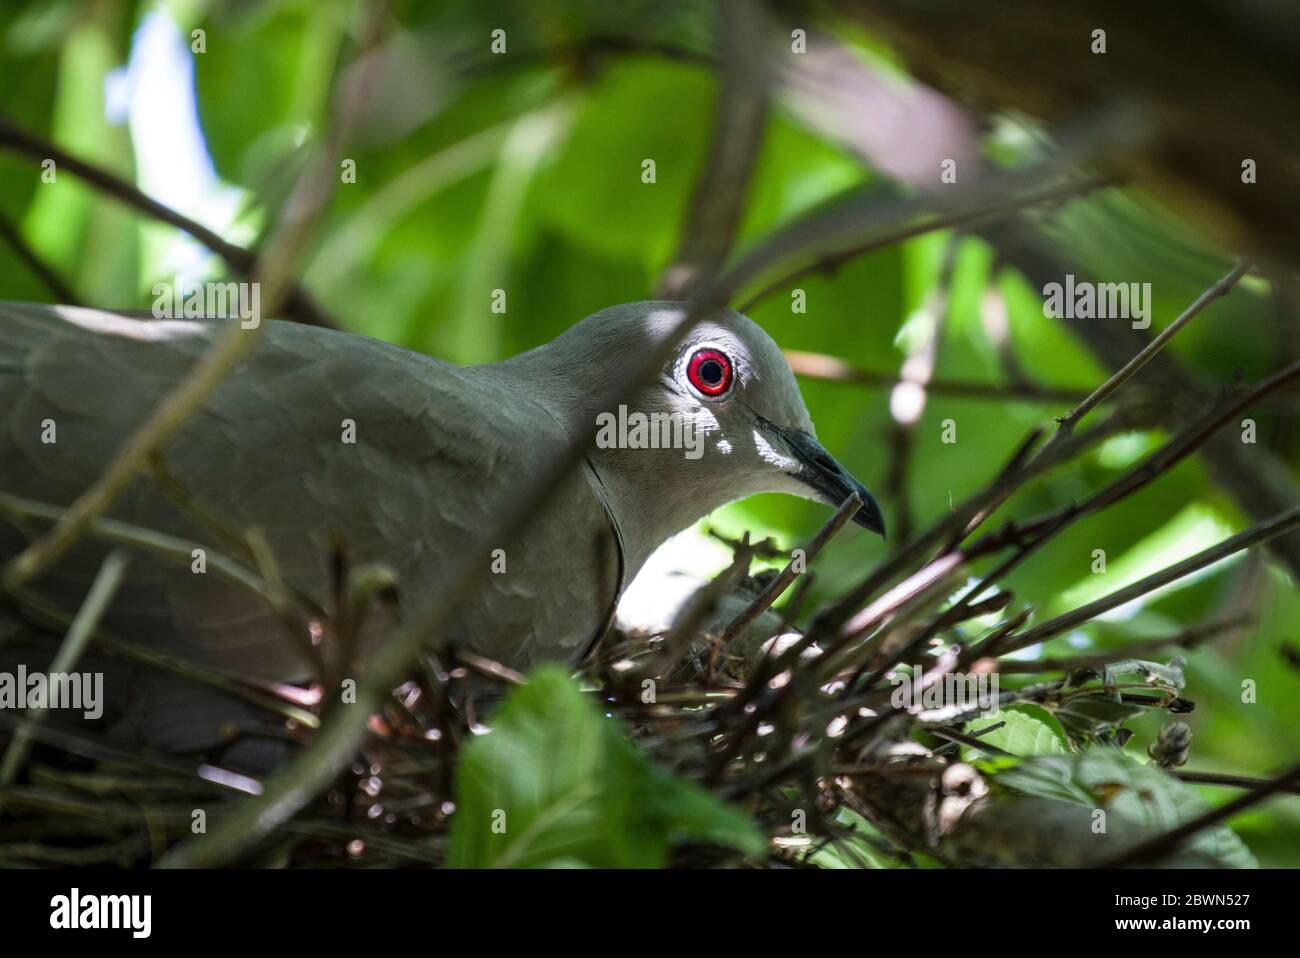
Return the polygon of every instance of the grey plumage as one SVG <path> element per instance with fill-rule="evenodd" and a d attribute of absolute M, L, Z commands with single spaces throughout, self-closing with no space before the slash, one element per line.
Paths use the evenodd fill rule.
<path fill-rule="evenodd" d="M 340 542 L 351 564 L 383 563 L 395 570 L 405 605 L 417 604 L 442 582 L 448 564 L 573 436 L 590 437 L 600 411 L 594 404 L 622 379 L 629 358 L 643 356 L 681 317 L 677 303 L 636 303 L 599 312 L 542 347 L 495 365 L 462 368 L 351 334 L 271 322 L 253 351 L 162 452 L 165 469 L 197 504 L 241 529 L 263 529 L 290 585 L 324 606 L 329 606 L 331 540 Z M 883 532 L 874 501 L 831 460 L 809 464 L 812 427 L 792 375 L 775 344 L 747 318 L 725 311 L 699 325 L 656 383 L 639 394 L 633 408 L 685 417 L 708 436 L 702 458 L 689 461 L 679 449 L 597 449 L 575 470 L 522 540 L 506 551 L 504 574 L 491 575 L 455 626 L 452 642 L 521 669 L 547 658 L 575 662 L 602 632 L 621 590 L 658 544 L 720 504 L 761 491 L 783 491 L 836 503 L 854 488 L 868 499 L 858 520 Z M 0 303 L 0 490 L 64 507 L 95 479 L 125 437 L 190 370 L 219 332 L 215 321 L 139 321 L 99 311 Z M 292 682 L 310 679 L 305 659 L 261 600 L 211 575 L 197 575 L 140 559 L 106 619 L 105 628 L 141 646 L 263 681 Z M 135 737 L 183 748 L 204 738 L 198 729 L 177 733 L 188 706 L 173 692 L 155 692 L 133 675 L 118 684 L 119 725 Z M 141 477 L 114 506 L 111 516 L 152 529 L 206 542 L 213 538 L 150 477 Z M 68 610 L 78 607 L 104 553 L 104 545 L 86 541 L 33 585 Z M 734 361 L 734 386 L 718 401 L 692 390 L 683 365 L 702 343 L 725 351 Z M 0 562 L 10 559 L 28 540 L 17 527 L 0 522 Z M 373 642 L 385 625 L 378 616 L 364 638 Z M 41 441 L 46 421 L 57 429 L 55 443 Z M 355 443 L 343 442 L 345 420 L 355 424 Z"/>

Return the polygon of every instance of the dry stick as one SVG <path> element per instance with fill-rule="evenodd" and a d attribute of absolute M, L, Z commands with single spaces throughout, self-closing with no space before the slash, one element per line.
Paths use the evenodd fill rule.
<path fill-rule="evenodd" d="M 1085 397 L 1083 391 L 1025 383 L 1001 384 L 960 380 L 931 379 L 926 384 L 927 393 L 980 400 L 1006 401 L 1011 399 L 1048 403 L 1077 403 Z M 857 367 L 838 357 L 805 351 L 785 350 L 784 354 L 792 370 L 797 376 L 824 381 L 889 389 L 904 381 L 900 375 Z"/>
<path fill-rule="evenodd" d="M 1257 789 L 1268 785 L 1270 780 L 1251 777 L 1217 773 L 1178 769 L 1170 773 L 1181 780 L 1189 783 L 1248 789 Z M 1280 790 L 1288 793 L 1300 795 L 1300 785 L 1291 785 Z"/>
<path fill-rule="evenodd" d="M 771 96 L 767 52 L 764 40 L 771 35 L 759 8 L 740 0 L 718 0 L 715 16 L 715 34 L 721 54 L 717 111 L 707 162 L 695 186 L 694 196 L 673 262 L 661 279 L 657 298 L 688 299 L 699 278 L 713 275 L 731 250 L 766 130 Z"/>
<path fill-rule="evenodd" d="M 120 550 L 113 550 L 104 560 L 86 596 L 49 667 L 52 683 L 54 676 L 71 672 L 85 651 L 100 620 L 111 603 L 125 576 L 129 563 L 127 555 Z M 34 730 L 47 714 L 45 706 L 28 711 L 24 721 L 15 732 L 0 764 L 0 788 L 11 784 L 22 765 L 30 748 Z"/>
<path fill-rule="evenodd" d="M 5 117 L 0 117 L 0 146 L 39 161 L 52 159 L 58 168 L 65 169 L 94 187 L 152 218 L 181 230 L 223 259 L 233 272 L 250 277 L 257 269 L 259 254 L 225 240 L 212 230 L 155 200 L 127 181 L 99 167 L 79 159 L 33 133 L 19 127 Z M 318 303 L 300 286 L 294 285 L 276 309 L 283 307 L 290 318 L 305 324 L 335 328 L 339 327 Z"/>
<path fill-rule="evenodd" d="M 1139 465 L 1080 504 L 1072 504 L 1022 525 L 1014 525 L 980 539 L 965 551 L 971 560 L 1002 548 L 1010 535 L 1021 545 L 1016 552 L 973 585 L 956 601 L 955 606 L 962 607 L 1021 563 L 1072 522 L 1109 506 L 1146 486 L 1201 446 L 1227 421 L 1275 391 L 1300 380 L 1300 360 L 1257 384 L 1217 411 L 1194 423 Z M 969 653 L 974 656 L 983 655 L 985 650 L 978 648 Z"/>
<path fill-rule="evenodd" d="M 198 763 L 186 762 L 156 750 L 142 750 L 137 753 L 98 736 L 51 726 L 39 726 L 34 729 L 34 737 L 37 741 L 65 752 L 105 763 L 136 766 L 140 768 L 177 774 L 189 780 L 187 784 L 214 790 L 233 790 L 245 793 L 236 774 L 204 776 Z M 24 722 L 21 717 L 0 710 L 0 729 L 17 730 Z M 0 791 L 0 803 L 6 803 L 23 790 L 10 786 Z"/>
<path fill-rule="evenodd" d="M 1097 668 L 1116 661 L 1143 657 L 1169 647 L 1190 648 L 1218 635 L 1248 626 L 1256 620 L 1250 614 L 1242 614 L 1228 619 L 1192 627 L 1170 636 L 1155 638 L 1131 644 L 1102 653 L 1064 658 L 1048 658 L 1032 661 L 999 661 L 997 670 L 1004 674 L 1035 674 L 1045 672 L 1071 672 L 1081 669 Z M 985 654 L 991 656 L 1001 655 L 1003 650 L 991 647 Z"/>
<path fill-rule="evenodd" d="M 50 291 L 58 302 L 68 305 L 80 305 L 80 301 L 72 290 L 51 266 L 45 262 L 29 245 L 17 227 L 4 215 L 0 213 L 0 238 L 12 248 L 15 253 L 42 282 Z"/>
<path fill-rule="evenodd" d="M 1107 507 L 1143 488 L 1195 451 L 1226 423 L 1273 392 L 1300 381 L 1300 360 L 1256 384 L 1219 409 L 1194 422 L 1140 464 L 1080 504 L 1073 504 L 1020 525 L 1014 525 L 980 539 L 967 549 L 968 556 L 973 559 L 1003 548 L 1009 535 L 1022 545 L 1018 552 L 981 579 L 958 602 L 967 602 L 1005 574 L 1042 546 L 1069 523 Z"/>
<path fill-rule="evenodd" d="M 1228 539 L 1181 562 L 1171 566 L 1085 606 L 1052 620 L 1026 633 L 998 642 L 998 654 L 1002 655 L 1028 646 L 1074 627 L 1104 612 L 1202 568 L 1251 545 L 1267 541 L 1300 525 L 1300 505 L 1294 509 Z M 881 662 L 861 684 L 869 690 L 911 653 L 918 650 L 931 635 L 928 629 Z M 843 736 L 843 742 L 853 741 L 881 727 L 892 716 L 887 712 L 860 721 L 850 726 Z M 977 650 L 963 655 L 962 662 L 985 655 L 982 644 Z M 739 741 L 733 741 L 725 751 L 729 758 L 739 750 Z M 715 765 L 712 770 L 715 775 L 720 774 L 721 768 Z M 880 621 L 882 616 L 876 615 L 873 620 Z M 856 687 L 856 682 L 850 682 L 850 688 Z"/>
<path fill-rule="evenodd" d="M 1218 808 L 1213 809 L 1167 832 L 1140 843 L 1097 866 L 1101 868 L 1117 868 L 1151 864 L 1175 852 L 1184 841 L 1194 834 L 1220 822 L 1280 792 L 1288 791 L 1300 781 L 1300 765 L 1296 765 L 1272 779 Z"/>
<path fill-rule="evenodd" d="M 911 594 L 909 584 L 927 579 L 935 573 L 934 562 L 944 562 L 944 571 L 952 570 L 951 550 L 971 519 L 1010 484 L 1018 484 L 1087 447 L 1097 437 L 1108 434 L 1120 417 L 1114 417 L 1107 423 L 1056 447 L 1052 454 L 1028 461 L 1041 432 L 1036 429 L 1023 441 L 992 482 L 878 568 L 846 596 L 821 613 L 803 638 L 766 667 L 755 668 L 744 690 L 718 712 L 719 722 L 738 714 L 762 691 L 771 676 L 790 666 L 807 647 L 827 634 L 840 632 L 835 643 L 830 644 L 818 661 L 823 663 L 864 631 L 875 626 L 897 608 L 897 603 L 876 603 L 854 616 L 857 609 L 901 571 L 946 537 L 950 544 L 939 551 L 937 557 L 894 590 L 903 601 Z M 747 716 L 743 727 L 736 733 L 739 739 L 756 727 L 762 716 L 781 702 L 794 683 L 787 683 Z M 879 676 L 922 647 L 936 631 L 932 626 L 901 647 L 873 673 Z M 866 662 L 855 673 L 854 682 L 865 672 Z M 845 696 L 854 693 L 853 680 L 845 688 Z M 713 765 L 713 775 L 721 775 L 722 764 Z M 739 744 L 729 750 L 734 756 Z M 853 628 L 844 628 L 852 620 Z M 862 732 L 876 726 L 869 724 Z"/>
<path fill-rule="evenodd" d="M 1157 355 L 1180 330 L 1213 301 L 1227 294 L 1250 268 L 1249 260 L 1243 260 L 1219 281 L 1207 289 L 1164 330 L 1126 363 L 1123 367 L 1094 390 L 1064 416 L 1058 419 L 1058 428 L 1048 441 L 1025 466 L 1027 471 L 1039 457 L 1048 456 L 1069 439 L 1078 421 L 1122 386 Z M 990 503 L 988 507 L 975 516 L 967 530 L 967 534 L 980 525 L 1002 505 L 1018 485 L 1023 482 L 1023 477 L 1020 482 L 1009 483 L 1004 494 Z M 979 592 L 973 589 L 957 601 L 960 605 Z M 981 583 L 976 587 L 981 590 L 985 586 Z"/>
<path fill-rule="evenodd" d="M 507 685 L 522 685 L 528 681 L 525 675 L 493 659 L 464 650 L 456 650 L 454 657 L 456 662 L 463 665 L 484 676 Z"/>
<path fill-rule="evenodd" d="M 1004 655 L 1033 645 L 1067 631 L 1103 613 L 1254 545 L 1261 544 L 1300 526 L 1300 505 L 1265 521 L 1196 554 L 1087 604 L 1056 617 L 1012 638 L 1001 646 L 1000 653 Z"/>
<path fill-rule="evenodd" d="M 89 521 L 84 534 L 90 538 L 127 546 L 159 558 L 171 564 L 186 566 L 192 565 L 195 550 L 204 550 L 206 564 L 226 581 L 252 591 L 269 602 L 271 595 L 266 583 L 255 573 L 236 561 L 195 542 L 109 518 L 96 518 Z M 29 518 L 55 524 L 66 510 L 61 507 L 0 492 L 0 516 L 12 519 Z"/>
<path fill-rule="evenodd" d="M 1272 393 L 1300 382 L 1300 359 L 1289 364 L 1242 393 L 1216 413 L 1212 412 L 1199 423 L 1194 423 L 1182 434 L 1163 447 L 1127 476 L 1084 502 L 1080 509 L 1086 511 L 1095 511 L 1120 499 L 1146 484 L 1188 456 L 1207 441 L 1213 433 L 1242 412 L 1259 402 Z"/>
<path fill-rule="evenodd" d="M 1061 419 L 1058 433 L 1068 433 L 1079 420 L 1123 385 L 1142 368 L 1150 362 L 1181 329 L 1212 302 L 1226 295 L 1249 270 L 1251 266 L 1250 259 L 1243 259 L 1227 274 L 1216 283 L 1207 289 L 1177 318 L 1120 369 Z"/>
<path fill-rule="evenodd" d="M 863 602 L 915 561 L 919 561 L 926 552 L 942 539 L 948 529 L 962 522 L 968 510 L 973 510 L 981 494 L 977 494 L 971 501 L 915 539 L 904 549 L 888 558 L 847 596 L 819 615 L 801 640 L 774 658 L 766 658 L 754 668 L 742 692 L 720 710 L 717 717 L 720 723 L 740 714 L 746 706 L 756 698 L 774 676 L 791 666 L 814 642 L 838 629 Z M 1017 450 L 994 482 L 994 486 L 1004 476 L 1014 471 L 1028 454 L 1039 434 L 1036 430 Z M 777 689 L 777 696 L 788 694 Z"/>
<path fill-rule="evenodd" d="M 929 564 L 891 590 L 877 602 L 868 607 L 872 622 L 878 623 L 907 604 L 913 603 L 939 587 L 959 563 L 959 557 L 948 556 Z M 773 691 L 762 704 L 745 712 L 743 720 L 729 737 L 723 747 L 712 756 L 705 773 L 705 782 L 714 783 L 720 779 L 728 763 L 739 753 L 748 737 L 754 733 L 767 715 L 794 693 L 798 683 L 789 680 Z M 827 665 L 854 636 L 841 633 L 807 668 L 813 670 Z M 725 706 L 726 712 L 718 716 L 720 720 L 736 714 L 738 709 L 743 709 L 750 687 L 748 683 L 744 691 Z M 812 644 L 818 635 L 815 628 L 775 660 L 774 667 L 794 651 Z M 925 635 L 906 644 L 897 653 L 899 661 L 913 652 Z M 768 675 L 768 670 L 764 669 L 755 674 Z"/>
<path fill-rule="evenodd" d="M 308 729 L 319 725 L 315 714 L 300 707 L 277 693 L 275 683 L 266 683 L 251 679 L 235 679 L 223 672 L 207 668 L 135 645 L 101 629 L 97 629 L 93 636 L 96 643 L 107 651 L 157 670 L 181 676 L 194 682 L 215 688 L 229 695 L 243 699 L 278 716 L 296 721 Z M 46 628 L 69 627 L 74 615 L 30 588 L 21 587 L 11 593 L 24 617 Z"/>
<path fill-rule="evenodd" d="M 900 201 L 900 210 L 909 210 L 908 217 L 929 214 L 926 219 L 876 235 L 825 255 L 778 278 L 747 299 L 738 309 L 746 313 L 771 296 L 807 276 L 821 272 L 831 272 L 850 260 L 911 238 L 942 229 L 982 225 L 1038 205 L 1072 199 L 1114 184 L 1112 179 L 1095 177 L 1053 184 L 1018 197 L 1000 198 L 986 205 L 943 210 L 948 205 L 933 197 Z M 930 207 L 942 207 L 936 211 Z"/>
<path fill-rule="evenodd" d="M 1004 721 L 1000 721 L 981 729 L 970 732 L 969 735 L 972 739 L 976 739 L 1005 727 L 1007 723 Z M 953 741 L 931 750 L 931 755 L 937 757 L 958 751 L 961 743 Z M 982 748 L 987 746 L 981 745 Z"/>
<path fill-rule="evenodd" d="M 952 512 L 938 521 L 899 552 L 892 556 L 845 596 L 818 615 L 811 630 L 824 634 L 836 631 L 887 583 L 946 539 L 955 539 L 971 518 L 1009 482 L 1019 477 L 1041 435 L 1041 430 L 1035 428 L 1019 445 L 988 486 L 974 494 Z"/>
<path fill-rule="evenodd" d="M 204 867 L 230 861 L 294 815 L 339 773 L 365 735 L 369 716 L 380 709 L 385 696 L 399 683 L 427 645 L 446 642 L 447 627 L 489 574 L 489 564 L 478 559 L 490 549 L 524 534 L 539 517 L 546 502 L 586 454 L 592 437 L 575 437 L 536 473 L 531 487 L 505 503 L 489 531 L 460 552 L 463 559 L 448 571 L 447 582 L 422 613 L 413 615 L 372 656 L 363 680 L 358 684 L 354 704 L 334 710 L 334 715 L 295 757 L 266 782 L 263 794 L 240 805 L 204 834 L 170 850 L 158 863 L 162 867 Z M 831 234 L 861 232 L 880 226 L 883 218 L 898 215 L 899 204 L 886 202 L 866 204 L 857 199 L 839 208 L 817 212 L 778 231 L 716 280 L 700 287 L 679 321 L 597 408 L 616 408 L 654 380 L 686 334 L 712 310 L 728 302 L 735 291 L 774 264 Z M 1022 177 L 1012 176 L 996 181 L 1012 190 Z M 977 180 L 966 189 L 979 196 L 988 184 Z M 1041 169 L 1022 176 L 1041 176 Z"/>
<path fill-rule="evenodd" d="M 1013 756 L 1011 752 L 989 743 L 982 742 L 975 736 L 961 733 L 951 729 L 934 727 L 926 730 L 932 734 L 956 745 L 964 745 L 996 756 Z M 986 729 L 979 734 L 984 734 L 992 729 Z M 1006 723 L 998 723 L 1002 725 Z"/>
<path fill-rule="evenodd" d="M 751 603 L 728 624 L 717 641 L 720 646 L 725 646 L 741 634 L 779 599 L 802 572 L 806 570 L 830 539 L 841 531 L 861 506 L 861 499 L 857 493 L 851 493 L 835 513 L 803 548 L 802 570 L 796 568 L 797 563 L 792 559 Z"/>

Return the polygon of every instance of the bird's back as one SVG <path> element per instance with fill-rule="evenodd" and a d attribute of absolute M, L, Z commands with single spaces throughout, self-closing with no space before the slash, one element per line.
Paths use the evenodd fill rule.
<path fill-rule="evenodd" d="M 490 368 L 458 368 L 364 337 L 272 321 L 251 353 L 164 449 L 161 462 L 169 490 L 154 476 L 140 477 L 114 505 L 113 518 L 222 548 L 200 513 L 239 533 L 255 527 L 264 532 L 286 582 L 323 606 L 331 606 L 331 549 L 336 541 L 351 567 L 380 562 L 397 571 L 402 607 L 419 606 L 439 584 L 453 561 L 493 562 L 493 555 L 462 555 L 567 438 L 543 408 Z M 225 326 L 219 321 L 141 321 L 96 311 L 0 303 L 0 492 L 64 507 L 95 480 L 124 439 L 189 372 Z M 605 621 L 619 589 L 619 550 L 590 474 L 576 471 L 531 532 L 497 559 L 504 564 L 470 605 L 454 640 L 520 668 L 542 658 L 577 658 Z M 126 640 L 212 666 L 273 681 L 305 679 L 305 657 L 259 598 L 216 577 L 138 557 L 105 625 Z M 101 543 L 86 543 L 35 582 L 36 589 L 66 609 L 77 609 L 106 551 Z M 0 561 L 12 557 L 28 540 L 17 527 L 0 520 Z"/>

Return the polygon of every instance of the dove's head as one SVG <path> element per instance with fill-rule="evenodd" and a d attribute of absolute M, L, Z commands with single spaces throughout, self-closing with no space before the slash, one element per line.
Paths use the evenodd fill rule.
<path fill-rule="evenodd" d="M 540 391 L 548 406 L 572 431 L 595 440 L 591 459 L 625 530 L 639 528 L 651 548 L 720 505 L 761 492 L 783 492 L 837 506 L 855 491 L 863 502 L 853 521 L 883 536 L 884 519 L 873 496 L 819 444 L 794 375 L 776 343 L 755 323 L 733 310 L 714 311 L 698 321 L 658 370 L 656 378 L 620 406 L 608 403 L 681 323 L 687 307 L 681 303 L 652 301 L 615 306 L 588 317 L 549 344 L 509 362 L 526 366 L 531 377 L 545 380 Z"/>

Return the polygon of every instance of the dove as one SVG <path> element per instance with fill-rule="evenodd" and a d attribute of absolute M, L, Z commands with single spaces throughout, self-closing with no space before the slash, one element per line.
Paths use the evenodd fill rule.
<path fill-rule="evenodd" d="M 837 506 L 855 492 L 863 502 L 853 521 L 883 536 L 886 524 L 875 498 L 820 445 L 794 376 L 775 342 L 755 322 L 732 310 L 715 310 L 694 326 L 651 382 L 616 410 L 600 406 L 628 382 L 638 361 L 673 332 L 687 309 L 681 302 L 647 301 L 609 307 L 576 323 L 552 341 L 497 364 L 461 367 L 359 335 L 269 319 L 252 350 L 112 506 L 110 518 L 224 554 L 230 537 L 258 530 L 285 585 L 325 609 L 334 607 L 339 555 L 351 569 L 383 567 L 395 582 L 396 608 L 376 602 L 359 630 L 357 653 L 363 660 L 401 612 L 435 595 L 453 563 L 467 560 L 492 564 L 481 588 L 465 602 L 447 637 L 450 645 L 523 671 L 542 661 L 579 662 L 607 630 L 620 596 L 658 545 L 721 505 L 758 493 L 779 491 Z M 64 508 L 96 479 L 126 438 L 190 372 L 231 321 L 146 319 L 81 308 L 0 302 L 0 494 Z M 301 640 L 260 596 L 194 564 L 165 563 L 146 551 L 133 555 L 129 572 L 100 625 L 105 632 L 152 653 L 254 682 L 303 684 L 315 680 Z M 173 750 L 197 749 L 212 735 L 224 696 L 163 687 L 148 669 L 109 671 L 105 722 L 113 735 Z M 588 452 L 515 542 L 495 544 L 481 557 L 461 554 L 574 439 L 588 443 Z M 87 535 L 71 553 L 27 585 L 44 599 L 74 614 L 111 545 Z M 60 637 L 14 612 L 0 613 L 0 668 L 17 657 L 30 669 L 46 664 Z M 19 553 L 42 524 L 0 512 L 0 566 Z M 328 659 L 333 635 L 312 635 Z"/>

